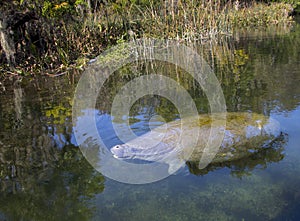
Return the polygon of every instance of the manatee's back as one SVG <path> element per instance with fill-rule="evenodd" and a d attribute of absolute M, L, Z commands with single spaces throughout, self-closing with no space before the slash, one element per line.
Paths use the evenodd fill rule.
<path fill-rule="evenodd" d="M 139 159 L 151 161 L 159 161 L 165 158 L 177 158 L 181 160 L 199 162 L 204 151 L 214 157 L 212 162 L 221 162 L 235 160 L 246 156 L 261 148 L 265 145 L 269 143 L 275 138 L 280 135 L 280 128 L 279 123 L 275 120 L 260 114 L 252 113 L 227 113 L 226 118 L 226 125 L 224 125 L 223 118 L 224 114 L 214 114 L 214 128 L 211 128 L 212 122 L 211 115 L 205 114 L 171 122 L 156 128 L 149 132 L 127 143 L 127 145 L 135 147 L 135 156 Z M 220 148 L 218 149 L 207 146 L 208 139 L 220 139 L 220 135 L 223 139 Z M 224 131 L 224 139 L 222 136 Z"/>
<path fill-rule="evenodd" d="M 273 140 L 280 135 L 280 126 L 278 122 L 273 119 L 260 114 L 252 113 L 227 113 L 226 122 L 226 128 L 224 132 L 224 137 L 221 145 L 212 162 L 219 162 L 230 161 L 244 157 L 251 154 L 256 151 L 262 148 Z M 189 159 L 191 161 L 199 161 L 205 148 L 205 151 L 209 153 L 210 149 L 206 144 L 208 140 L 208 136 L 219 136 L 219 134 L 210 134 L 210 123 L 203 124 L 204 121 L 209 122 L 206 116 L 202 120 L 201 133 L 199 137 L 200 138 L 197 146 L 194 150 L 192 154 Z M 224 125 L 218 125 L 219 128 L 214 128 L 214 131 L 224 130 Z"/>

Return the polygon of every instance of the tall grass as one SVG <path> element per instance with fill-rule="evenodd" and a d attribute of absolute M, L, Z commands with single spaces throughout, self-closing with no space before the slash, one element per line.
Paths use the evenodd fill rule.
<path fill-rule="evenodd" d="M 50 70 L 59 71 L 66 71 L 71 68 L 82 68 L 88 60 L 100 54 L 107 46 L 131 39 L 131 40 L 143 37 L 171 39 L 187 42 L 203 42 L 232 34 L 235 27 L 263 26 L 283 24 L 289 24 L 291 20 L 290 13 L 292 9 L 289 4 L 279 3 L 273 3 L 269 5 L 261 3 L 242 4 L 237 0 L 164 0 L 159 1 L 155 0 L 146 1 L 122 0 L 107 1 L 92 7 L 90 4 L 85 4 L 85 0 L 78 1 L 72 5 L 71 0 L 55 4 L 48 1 L 46 5 L 39 6 L 36 0 L 23 1 L 20 11 L 33 10 L 38 19 L 26 23 L 22 28 L 22 33 L 18 34 L 18 30 L 15 31 L 15 45 L 16 69 L 21 69 L 23 73 L 45 72 Z M 5 54 L 6 49 L 4 44 L 0 50 Z M 15 11 L 15 5 L 7 9 Z M 37 5 L 32 8 L 30 1 Z M 2 65 L 2 70 L 6 70 L 6 65 Z M 33 36 L 39 38 L 33 41 Z"/>
<path fill-rule="evenodd" d="M 228 15 L 231 25 L 241 27 L 257 27 L 262 26 L 266 27 L 272 25 L 286 25 L 292 23 L 292 16 L 289 16 L 293 9 L 290 4 L 280 3 L 273 3 L 269 5 L 262 3 L 257 3 L 253 2 L 250 6 L 238 8 L 238 9 L 229 11 Z"/>
<path fill-rule="evenodd" d="M 221 34 L 230 34 L 230 26 L 226 14 L 227 6 L 222 4 L 221 0 L 197 1 L 191 0 L 193 1 L 178 1 L 177 5 L 168 10 L 157 8 L 148 8 L 144 14 L 145 29 L 143 30 L 145 35 L 153 36 L 162 35 L 159 37 L 179 39 L 186 41 L 194 41 L 203 40 L 216 37 Z"/>

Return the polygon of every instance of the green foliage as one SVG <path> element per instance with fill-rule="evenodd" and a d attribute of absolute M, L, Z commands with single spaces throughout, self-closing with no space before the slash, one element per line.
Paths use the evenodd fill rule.
<path fill-rule="evenodd" d="M 75 9 L 74 6 L 70 5 L 70 3 L 63 1 L 65 2 L 57 3 L 53 3 L 53 1 L 45 1 L 42 8 L 42 15 L 46 17 L 62 18 L 63 15 L 68 14 L 73 14 L 75 13 Z"/>

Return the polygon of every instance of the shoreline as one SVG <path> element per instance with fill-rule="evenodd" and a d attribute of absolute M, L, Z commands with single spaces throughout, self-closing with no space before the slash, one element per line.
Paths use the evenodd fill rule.
<path fill-rule="evenodd" d="M 8 20 L 1 23 L 2 33 L 1 45 L 8 44 L 0 49 L 0 55 L 0 76 L 20 76 L 47 75 L 52 77 L 59 76 L 74 70 L 83 71 L 87 64 L 109 47 L 130 40 L 141 38 L 148 38 L 171 39 L 186 43 L 197 42 L 201 43 L 213 40 L 217 40 L 225 36 L 232 36 L 237 29 L 254 29 L 285 26 L 290 26 L 294 23 L 292 13 L 294 9 L 291 4 L 281 3 L 242 3 L 229 1 L 225 3 L 220 0 L 213 3 L 212 1 L 192 4 L 179 2 L 176 6 L 163 6 L 150 1 L 145 5 L 115 5 L 117 4 L 95 6 L 94 10 L 88 9 L 83 5 L 72 5 L 66 1 L 57 5 L 53 4 L 43 8 L 41 13 L 32 8 L 28 11 L 29 6 L 24 3 L 20 4 L 20 13 L 35 13 L 34 16 L 13 32 L 14 36 L 10 38 L 8 30 L 12 29 Z M 17 35 L 20 28 L 28 36 Z M 37 34 L 38 39 L 33 42 L 33 34 Z"/>

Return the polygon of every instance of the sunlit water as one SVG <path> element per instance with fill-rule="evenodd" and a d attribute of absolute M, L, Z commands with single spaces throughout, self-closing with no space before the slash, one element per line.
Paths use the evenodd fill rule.
<path fill-rule="evenodd" d="M 80 76 L 70 75 L 52 79 L 42 79 L 4 80 L 0 90 L 0 220 L 137 220 L 300 220 L 300 86 L 300 30 L 298 25 L 289 33 L 279 33 L 242 34 L 226 45 L 202 49 L 214 57 L 206 60 L 212 65 L 224 91 L 228 111 L 251 111 L 268 115 L 279 121 L 286 138 L 279 147 L 236 162 L 213 165 L 203 170 L 198 170 L 192 165 L 188 164 L 173 175 L 159 182 L 143 185 L 122 184 L 105 177 L 93 169 L 85 160 L 78 148 L 72 130 L 72 101 L 77 81 Z M 131 79 L 135 71 L 126 68 L 119 72 L 106 83 L 106 89 L 101 91 L 97 104 L 97 128 L 108 148 L 121 142 L 114 132 L 110 112 L 112 100 L 119 88 Z M 130 117 L 131 127 L 137 135 L 145 134 L 151 128 L 162 124 L 162 120 L 154 121 L 149 126 L 149 118 L 159 114 L 167 121 L 178 119 L 178 113 L 172 104 L 159 96 L 146 96 L 135 103 L 131 110 Z M 158 62 L 151 71 L 162 72 L 178 80 L 189 92 L 195 101 L 199 112 L 204 113 L 209 111 L 208 103 L 197 85 L 184 73 Z M 147 75 L 148 68 L 137 69 Z"/>

